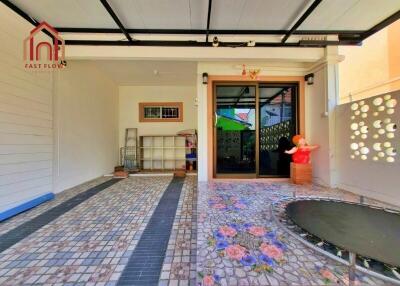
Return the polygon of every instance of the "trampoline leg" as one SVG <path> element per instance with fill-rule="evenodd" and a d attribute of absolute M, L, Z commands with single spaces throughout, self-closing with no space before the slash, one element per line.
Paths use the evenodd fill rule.
<path fill-rule="evenodd" d="M 354 285 L 355 284 L 356 276 L 356 254 L 353 252 L 349 252 L 349 283 L 350 285 Z"/>

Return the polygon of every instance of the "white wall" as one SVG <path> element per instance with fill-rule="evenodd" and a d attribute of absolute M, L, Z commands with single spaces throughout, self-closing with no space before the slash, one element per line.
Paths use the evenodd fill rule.
<path fill-rule="evenodd" d="M 319 70 L 314 72 L 314 85 L 306 85 L 306 139 L 311 144 L 316 144 L 320 145 L 320 148 L 312 153 L 313 173 L 313 179 L 320 184 L 325 185 L 329 185 L 330 180 L 329 167 L 329 118 L 323 113 L 326 109 L 326 67 L 324 66 Z"/>
<path fill-rule="evenodd" d="M 325 48 L 325 57 L 306 72 L 314 74 L 314 84 L 310 85 L 306 85 L 305 104 L 305 119 L 306 139 L 311 144 L 317 144 L 321 147 L 312 153 L 313 175 L 313 182 L 324 186 L 337 187 L 337 168 L 335 159 L 336 155 L 335 119 L 335 110 L 338 100 L 338 63 L 344 58 L 338 55 L 338 48 L 333 46 Z"/>
<path fill-rule="evenodd" d="M 138 128 L 139 135 L 167 135 L 176 134 L 178 131 L 186 129 L 197 129 L 197 117 L 196 94 L 196 86 L 119 86 L 119 146 L 123 148 L 125 137 L 125 128 Z M 147 122 L 139 122 L 139 102 L 183 102 L 183 122 L 167 122 L 163 123 L 159 122 L 155 123 Z"/>
<path fill-rule="evenodd" d="M 113 171 L 113 167 L 118 164 L 118 88 L 116 84 L 99 71 L 93 62 L 87 61 L 69 61 L 66 69 L 57 72 L 55 87 L 55 143 L 54 190 L 58 192 L 94 178 Z"/>
<path fill-rule="evenodd" d="M 6 7 L 0 3 L 0 133 L 0 212 L 47 193 L 52 192 L 52 161 L 53 157 L 52 126 L 53 115 L 52 108 L 52 74 L 48 72 L 36 72 L 24 69 L 22 42 L 33 27 L 26 21 Z"/>
<path fill-rule="evenodd" d="M 335 147 L 335 137 L 334 130 L 335 118 L 334 114 L 337 95 L 336 81 L 337 77 L 336 68 L 336 64 L 325 63 L 317 69 L 313 71 L 314 75 L 314 85 L 306 85 L 306 90 L 305 107 L 306 113 L 305 118 L 306 124 L 306 139 L 311 144 L 318 144 L 320 148 L 312 152 L 313 176 L 313 181 L 318 184 L 335 188 L 336 184 Z"/>
<path fill-rule="evenodd" d="M 353 100 L 361 99 L 364 97 L 368 97 L 380 93 L 386 92 L 390 86 L 386 85 L 378 86 L 381 84 L 390 79 L 389 71 L 390 63 L 389 54 L 388 33 L 388 29 L 384 29 L 365 40 L 361 46 L 343 46 L 339 47 L 340 54 L 345 56 L 345 60 L 339 64 L 339 76 L 340 88 L 339 97 L 341 102 L 345 103 L 350 101 L 350 93 L 352 93 Z M 379 85 L 374 89 L 361 92 L 360 91 L 375 85 Z"/>
<path fill-rule="evenodd" d="M 371 114 L 378 109 L 371 103 L 375 97 L 365 99 L 365 104 L 369 105 L 370 110 L 367 118 L 363 119 L 357 117 L 352 121 L 351 103 L 338 106 L 336 112 L 336 128 L 334 129 L 336 138 L 336 159 L 338 174 L 338 187 L 358 194 L 370 197 L 386 202 L 400 206 L 399 182 L 400 166 L 400 158 L 399 153 L 400 147 L 400 143 L 399 139 L 400 135 L 399 129 L 400 121 L 400 92 L 390 93 L 397 101 L 394 115 L 389 115 L 382 111 L 377 117 Z M 391 122 L 398 124 L 394 139 L 389 139 L 386 135 L 380 136 L 377 140 L 372 137 L 378 131 L 372 126 L 375 120 L 383 120 L 390 117 Z M 373 144 L 377 142 L 390 142 L 397 151 L 395 158 L 395 162 L 391 163 L 386 162 L 385 157 L 373 162 L 372 158 L 379 153 L 373 149 Z M 368 138 L 364 140 L 357 136 L 355 140 L 351 139 L 352 132 L 350 126 L 352 122 L 359 122 L 364 121 L 365 125 L 369 127 L 368 134 Z M 359 155 L 354 160 L 350 157 L 353 153 L 349 146 L 353 142 L 364 142 L 365 146 L 370 149 L 366 160 L 361 160 Z M 387 149 L 382 147 L 384 152 Z"/>

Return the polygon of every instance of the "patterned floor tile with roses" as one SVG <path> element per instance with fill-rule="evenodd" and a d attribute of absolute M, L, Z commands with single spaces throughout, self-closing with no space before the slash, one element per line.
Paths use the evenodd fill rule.
<path fill-rule="evenodd" d="M 324 195 L 349 200 L 356 200 L 360 198 L 346 192 L 314 186 L 297 186 L 287 183 L 275 183 L 241 182 L 234 183 L 221 182 L 198 184 L 198 198 L 197 283 L 202 286 L 225 285 L 348 285 L 348 269 L 337 262 L 311 250 L 281 230 L 273 221 L 270 212 L 270 204 L 286 196 L 301 195 Z M 364 274 L 356 273 L 356 285 L 381 285 L 385 283 Z"/>

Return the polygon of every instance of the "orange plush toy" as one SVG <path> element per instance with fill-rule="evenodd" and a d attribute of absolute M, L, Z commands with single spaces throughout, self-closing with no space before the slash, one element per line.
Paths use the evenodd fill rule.
<path fill-rule="evenodd" d="M 306 164 L 310 163 L 310 152 L 320 147 L 317 145 L 308 145 L 305 139 L 300 135 L 294 135 L 292 139 L 293 142 L 296 146 L 291 149 L 292 150 L 286 151 L 284 152 L 292 155 L 292 159 L 294 163 L 301 164 Z"/>

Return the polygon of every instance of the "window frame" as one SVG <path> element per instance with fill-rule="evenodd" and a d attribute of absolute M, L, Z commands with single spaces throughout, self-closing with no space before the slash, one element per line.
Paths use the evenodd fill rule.
<path fill-rule="evenodd" d="M 139 104 L 139 122 L 183 122 L 183 102 L 142 102 L 140 103 Z M 176 118 L 162 118 L 162 109 L 163 107 L 172 108 L 170 107 L 178 108 L 178 115 L 180 115 Z M 148 107 L 157 107 L 161 108 L 160 113 L 160 117 L 158 118 L 145 118 L 145 108 L 147 108 Z"/>

